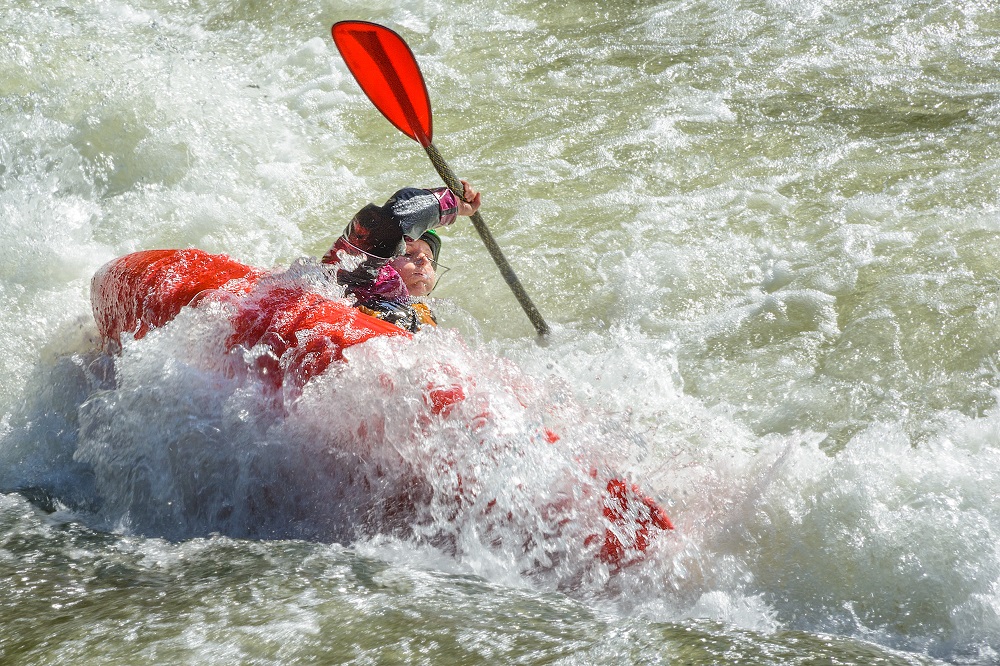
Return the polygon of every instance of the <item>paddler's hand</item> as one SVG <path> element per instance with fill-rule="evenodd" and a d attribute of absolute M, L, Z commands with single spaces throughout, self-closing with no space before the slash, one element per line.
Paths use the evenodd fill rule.
<path fill-rule="evenodd" d="M 461 180 L 463 187 L 463 196 L 458 202 L 458 207 L 457 214 L 460 216 L 471 216 L 477 212 L 481 205 L 481 194 L 471 186 L 469 182 L 465 180 Z"/>

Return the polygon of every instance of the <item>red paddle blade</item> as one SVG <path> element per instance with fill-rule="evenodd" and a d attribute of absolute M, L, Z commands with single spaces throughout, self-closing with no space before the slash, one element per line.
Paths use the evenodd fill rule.
<path fill-rule="evenodd" d="M 394 126 L 426 147 L 432 139 L 432 118 L 428 92 L 417 62 L 410 48 L 397 33 L 381 25 L 360 21 L 342 21 L 332 26 L 333 39 L 347 66 L 368 98 Z"/>

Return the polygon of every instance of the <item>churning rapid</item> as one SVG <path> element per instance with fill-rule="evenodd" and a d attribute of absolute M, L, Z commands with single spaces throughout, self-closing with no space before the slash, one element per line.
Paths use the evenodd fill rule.
<path fill-rule="evenodd" d="M 79 2 L 11 0 L 0 50 L 0 340 L 0 662 L 339 663 L 1000 663 L 1000 413 L 996 401 L 1000 380 L 1000 82 L 1000 9 L 977 0 L 584 2 L 416 3 L 152 0 Z M 337 55 L 328 29 L 344 18 L 382 22 L 407 39 L 423 69 L 434 110 L 434 142 L 456 170 L 484 192 L 483 215 L 553 332 L 542 346 L 466 218 L 445 230 L 440 261 L 450 269 L 433 295 L 441 329 L 360 344 L 297 391 L 274 393 L 251 372 L 255 349 L 226 347 L 231 303 L 192 308 L 143 337 L 103 346 L 90 309 L 90 278 L 109 260 L 140 249 L 195 247 L 273 271 L 270 277 L 342 299 L 317 262 L 356 211 L 406 186 L 437 187 L 438 178 L 420 147 L 392 128 L 363 95 Z M 643 558 L 617 571 L 595 556 L 603 478 L 625 477 L 665 506 L 677 529 L 657 534 Z M 469 379 L 465 399 L 447 419 L 429 415 L 422 390 L 441 373 Z"/>

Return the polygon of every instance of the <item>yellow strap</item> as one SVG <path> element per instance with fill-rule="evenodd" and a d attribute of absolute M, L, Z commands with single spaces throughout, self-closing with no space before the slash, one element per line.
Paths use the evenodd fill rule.
<path fill-rule="evenodd" d="M 426 325 L 437 326 L 436 320 L 430 308 L 426 303 L 420 302 L 415 302 L 411 304 L 417 315 L 421 324 Z"/>
<path fill-rule="evenodd" d="M 383 320 L 385 319 L 385 314 L 376 310 L 360 305 L 354 306 L 363 313 L 376 318 Z"/>

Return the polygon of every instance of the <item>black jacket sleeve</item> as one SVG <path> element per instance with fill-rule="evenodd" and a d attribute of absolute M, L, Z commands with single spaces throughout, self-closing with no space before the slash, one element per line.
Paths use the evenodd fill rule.
<path fill-rule="evenodd" d="M 405 188 L 398 191 L 381 207 L 370 204 L 359 211 L 347 226 L 339 240 L 346 241 L 346 246 L 375 257 L 387 260 L 402 253 L 405 249 L 404 236 L 415 240 L 427 230 L 438 226 L 441 216 L 439 199 L 432 191 L 418 188 Z"/>

